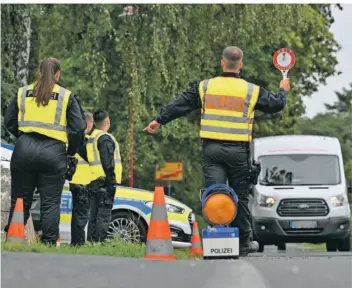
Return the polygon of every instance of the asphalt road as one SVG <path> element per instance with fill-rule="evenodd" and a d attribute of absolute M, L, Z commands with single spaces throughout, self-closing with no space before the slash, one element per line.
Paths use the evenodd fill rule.
<path fill-rule="evenodd" d="M 155 261 L 138 259 L 77 255 L 2 252 L 2 277 L 1 281 L 4 288 L 16 288 L 20 287 L 33 288 L 49 287 L 54 288 L 139 288 L 228 288 L 298 288 L 312 287 L 327 288 L 352 287 L 352 252 L 342 253 L 329 253 L 318 251 L 297 251 L 296 246 L 290 246 L 287 252 L 278 253 L 275 247 L 266 247 L 265 253 L 259 253 L 239 260 L 183 261 Z"/>

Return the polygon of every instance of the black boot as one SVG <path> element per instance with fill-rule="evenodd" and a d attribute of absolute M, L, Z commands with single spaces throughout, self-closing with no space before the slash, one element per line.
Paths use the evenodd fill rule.
<path fill-rule="evenodd" d="M 254 253 L 258 251 L 259 247 L 259 243 L 255 241 L 250 241 L 245 244 L 240 244 L 239 251 L 239 256 L 244 257 L 248 255 L 248 253 Z"/>

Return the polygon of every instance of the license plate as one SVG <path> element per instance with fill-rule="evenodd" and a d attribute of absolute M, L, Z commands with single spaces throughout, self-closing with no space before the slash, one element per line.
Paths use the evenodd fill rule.
<path fill-rule="evenodd" d="M 290 221 L 290 223 L 289 224 L 291 229 L 306 229 L 317 228 L 317 221 Z"/>

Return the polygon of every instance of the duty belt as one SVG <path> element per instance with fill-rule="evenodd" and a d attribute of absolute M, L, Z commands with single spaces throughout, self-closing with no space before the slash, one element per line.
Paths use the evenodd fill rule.
<path fill-rule="evenodd" d="M 84 184 L 86 185 L 81 184 L 77 184 L 71 183 L 69 184 L 72 185 L 74 187 L 82 188 L 86 189 L 89 184 Z"/>
<path fill-rule="evenodd" d="M 244 147 L 248 149 L 249 149 L 249 142 L 239 141 L 235 141 L 219 140 L 211 139 L 201 138 L 201 141 L 203 145 L 204 145 L 208 143 L 216 143 L 220 144 L 224 143 L 234 145 L 232 146 L 237 146 Z"/>

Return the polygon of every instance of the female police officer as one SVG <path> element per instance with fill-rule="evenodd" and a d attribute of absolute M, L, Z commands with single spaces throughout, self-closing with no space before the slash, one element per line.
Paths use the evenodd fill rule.
<path fill-rule="evenodd" d="M 24 224 L 28 219 L 34 191 L 36 187 L 40 195 L 41 209 L 41 221 L 42 236 L 41 241 L 46 244 L 55 244 L 58 238 L 59 229 L 61 196 L 65 180 L 65 174 L 67 170 L 67 157 L 73 157 L 82 143 L 86 126 L 83 112 L 78 102 L 71 92 L 58 84 L 61 68 L 59 61 L 53 58 L 45 58 L 40 65 L 38 80 L 33 84 L 19 88 L 17 96 L 9 105 L 6 111 L 4 122 L 6 128 L 18 138 L 16 142 L 11 161 L 11 205 L 8 224 L 5 230 L 7 232 L 17 198 L 20 197 L 24 199 Z"/>

